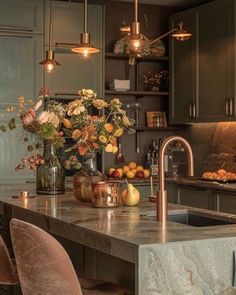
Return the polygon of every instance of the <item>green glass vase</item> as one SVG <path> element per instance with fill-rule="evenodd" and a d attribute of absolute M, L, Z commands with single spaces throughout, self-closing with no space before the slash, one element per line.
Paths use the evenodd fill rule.
<path fill-rule="evenodd" d="M 56 195 L 63 194 L 65 191 L 65 173 L 64 168 L 59 159 L 57 155 L 57 151 L 54 145 L 50 144 L 51 143 L 46 143 L 44 147 L 44 156 L 43 154 L 44 163 L 37 168 L 37 173 L 36 178 L 37 186 L 36 188 L 37 194 L 52 195 Z"/>

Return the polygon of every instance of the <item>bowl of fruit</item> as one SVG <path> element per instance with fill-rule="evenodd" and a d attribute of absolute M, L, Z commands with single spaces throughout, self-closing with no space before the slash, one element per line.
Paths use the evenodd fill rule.
<path fill-rule="evenodd" d="M 226 183 L 227 182 L 236 182 L 236 173 L 231 172 L 227 171 L 224 169 L 219 169 L 219 170 L 211 172 L 204 172 L 201 177 L 201 180 L 210 181 L 214 181 Z"/>
<path fill-rule="evenodd" d="M 124 178 L 133 179 L 142 179 L 149 178 L 150 176 L 150 171 L 149 169 L 145 169 L 142 165 L 139 165 L 134 162 L 131 162 L 118 168 L 109 168 L 108 171 L 108 177 L 115 179 L 120 179 Z"/>

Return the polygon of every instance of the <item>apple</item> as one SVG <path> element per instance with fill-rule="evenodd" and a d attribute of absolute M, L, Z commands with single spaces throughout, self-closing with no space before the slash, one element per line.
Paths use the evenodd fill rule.
<path fill-rule="evenodd" d="M 144 172 L 145 171 L 140 171 L 142 170 L 136 172 L 136 177 L 139 178 L 144 178 L 145 177 Z"/>
<path fill-rule="evenodd" d="M 115 170 L 114 172 L 113 170 L 112 177 L 115 178 L 120 178 L 120 174 L 119 171 Z"/>

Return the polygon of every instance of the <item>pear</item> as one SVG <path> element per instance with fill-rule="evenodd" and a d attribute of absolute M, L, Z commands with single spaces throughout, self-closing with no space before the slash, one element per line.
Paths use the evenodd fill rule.
<path fill-rule="evenodd" d="M 124 189 L 121 195 L 122 197 L 123 204 L 129 206 L 133 206 L 137 205 L 140 199 L 140 193 L 138 189 L 137 189 L 131 184 L 127 182 L 127 188 Z"/>

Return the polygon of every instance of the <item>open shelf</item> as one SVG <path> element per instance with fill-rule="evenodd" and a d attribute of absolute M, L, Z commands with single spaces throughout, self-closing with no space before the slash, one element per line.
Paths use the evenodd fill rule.
<path fill-rule="evenodd" d="M 142 97 L 145 96 L 168 96 L 169 94 L 169 92 L 162 92 L 146 91 L 119 91 L 109 90 L 105 90 L 105 94 L 110 95 L 115 95 L 132 96 Z"/>
<path fill-rule="evenodd" d="M 161 57 L 153 56 L 144 56 L 142 57 L 137 57 L 136 59 L 137 61 L 148 62 L 158 62 L 156 61 L 164 62 L 169 60 L 169 57 L 165 56 Z M 123 60 L 127 60 L 129 59 L 129 55 L 125 55 L 112 53 L 106 53 L 105 56 L 106 59 L 110 59 Z"/>

